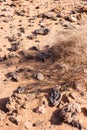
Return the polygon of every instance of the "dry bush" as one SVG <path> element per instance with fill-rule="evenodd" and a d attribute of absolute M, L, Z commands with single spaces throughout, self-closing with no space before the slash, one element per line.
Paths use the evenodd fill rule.
<path fill-rule="evenodd" d="M 86 38 L 86 34 L 85 32 L 83 33 L 79 31 L 73 30 L 75 31 L 60 32 L 56 38 L 56 40 L 53 45 L 50 49 L 52 54 L 51 57 L 52 65 L 51 63 L 50 67 L 48 63 L 47 66 L 49 66 L 49 71 L 51 74 L 52 76 L 53 74 L 53 79 L 56 79 L 59 83 L 59 81 L 62 82 L 60 81 L 67 82 L 72 82 L 76 79 L 82 78 L 80 77 L 84 75 L 84 70 L 87 66 L 87 47 Z M 58 67 L 59 66 L 61 67 Z"/>

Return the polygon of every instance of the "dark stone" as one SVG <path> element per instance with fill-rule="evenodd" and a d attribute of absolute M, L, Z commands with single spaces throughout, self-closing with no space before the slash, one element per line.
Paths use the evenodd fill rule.
<path fill-rule="evenodd" d="M 11 46 L 12 47 L 8 50 L 13 51 L 17 51 L 19 48 L 19 43 L 12 43 Z"/>
<path fill-rule="evenodd" d="M 16 125 L 18 125 L 18 121 L 13 117 L 9 117 L 9 120 Z"/>
<path fill-rule="evenodd" d="M 17 90 L 17 92 L 21 94 L 25 93 L 26 89 L 26 87 L 18 87 Z"/>
<path fill-rule="evenodd" d="M 31 35 L 27 36 L 28 39 L 33 40 L 35 38 Z"/>
<path fill-rule="evenodd" d="M 36 5 L 35 9 L 39 9 L 41 7 L 37 6 Z"/>
<path fill-rule="evenodd" d="M 59 105 L 61 96 L 61 94 L 59 90 L 53 90 L 51 94 L 50 95 L 49 99 L 52 104 L 52 105 L 56 106 Z"/>
<path fill-rule="evenodd" d="M 74 119 L 71 123 L 72 126 L 78 128 L 80 130 L 82 130 L 82 125 L 78 122 L 80 121 L 74 121 Z"/>
<path fill-rule="evenodd" d="M 25 29 L 22 27 L 20 27 L 19 30 L 23 33 L 25 33 Z"/>
<path fill-rule="evenodd" d="M 40 28 L 42 29 L 37 29 L 32 33 L 35 35 L 39 35 L 37 34 L 42 35 L 47 35 L 49 33 L 49 29 L 45 28 Z"/>

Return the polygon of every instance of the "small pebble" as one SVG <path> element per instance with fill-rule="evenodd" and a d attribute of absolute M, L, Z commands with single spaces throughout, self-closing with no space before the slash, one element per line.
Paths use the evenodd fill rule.
<path fill-rule="evenodd" d="M 46 112 L 45 106 L 43 105 L 39 106 L 36 108 L 36 113 L 45 114 Z"/>
<path fill-rule="evenodd" d="M 25 93 L 26 89 L 26 87 L 18 87 L 17 90 L 17 92 L 21 94 L 24 93 Z"/>
<path fill-rule="evenodd" d="M 71 17 L 68 17 L 68 20 L 71 22 L 76 22 L 77 20 L 77 18 L 73 16 L 69 16 Z"/>
<path fill-rule="evenodd" d="M 27 36 L 28 39 L 33 40 L 34 39 L 33 35 L 31 35 Z"/>
<path fill-rule="evenodd" d="M 42 73 L 37 73 L 35 74 L 34 75 L 34 76 L 36 79 L 42 81 L 40 80 L 44 80 L 44 77 Z"/>
<path fill-rule="evenodd" d="M 30 121 L 26 121 L 24 122 L 24 126 L 27 130 L 28 129 L 32 127 L 32 123 Z"/>

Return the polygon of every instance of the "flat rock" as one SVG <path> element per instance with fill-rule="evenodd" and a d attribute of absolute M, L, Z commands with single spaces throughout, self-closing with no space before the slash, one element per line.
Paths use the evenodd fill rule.
<path fill-rule="evenodd" d="M 32 33 L 35 35 L 47 35 L 49 33 L 49 29 L 47 28 L 39 28 L 41 29 L 37 29 Z"/>
<path fill-rule="evenodd" d="M 24 122 L 24 126 L 27 130 L 28 129 L 32 127 L 32 123 L 30 121 L 26 121 Z"/>

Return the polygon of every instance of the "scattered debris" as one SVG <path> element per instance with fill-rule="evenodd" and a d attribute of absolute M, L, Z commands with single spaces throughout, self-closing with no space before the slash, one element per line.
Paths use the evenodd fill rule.
<path fill-rule="evenodd" d="M 63 124 L 67 122 L 67 128 L 74 129 L 71 126 L 75 127 L 80 130 L 87 130 L 83 125 L 87 126 L 86 120 L 87 114 L 87 100 L 86 102 L 87 94 L 87 36 L 86 38 L 87 32 L 87 5 L 86 0 L 71 0 L 67 1 L 63 0 L 49 0 L 49 2 L 46 0 L 6 0 L 0 0 L 0 46 L 0 83 L 0 108 L 4 112 L 0 111 L 0 129 L 19 129 L 23 130 L 28 129 L 53 130 L 62 129 L 66 129 L 66 125 Z M 49 121 L 52 114 L 52 122 L 54 119 L 54 123 Z M 62 120 L 62 126 L 58 126 Z M 55 86 L 54 84 L 60 84 Z M 10 81 L 11 79 L 14 83 Z M 36 80 L 32 79 L 35 78 Z M 17 88 L 16 90 L 13 89 Z"/>
<path fill-rule="evenodd" d="M 20 113 L 19 111 L 22 109 L 26 109 L 29 108 L 30 102 L 35 99 L 36 95 L 36 93 L 31 91 L 29 91 L 29 89 L 25 87 L 18 87 L 13 93 L 11 97 L 10 96 L 8 103 L 7 101 L 6 107 L 9 111 L 9 112 L 13 114 L 13 113 L 17 113 L 15 114 Z"/>

